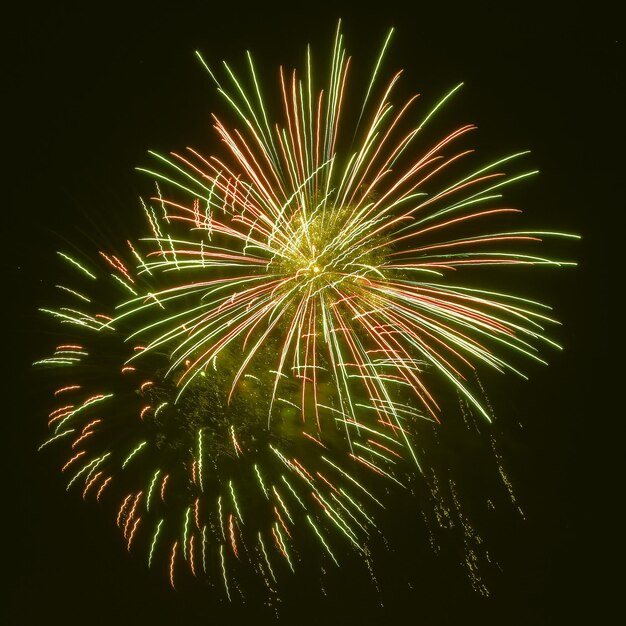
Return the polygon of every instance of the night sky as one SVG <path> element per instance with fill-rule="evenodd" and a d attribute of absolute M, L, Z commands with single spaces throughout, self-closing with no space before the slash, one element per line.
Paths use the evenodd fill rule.
<path fill-rule="evenodd" d="M 527 293 L 551 304 L 564 324 L 552 334 L 566 349 L 547 353 L 550 367 L 528 366 L 529 381 L 498 377 L 489 391 L 504 424 L 524 426 L 507 429 L 505 463 L 527 521 L 514 525 L 506 515 L 490 537 L 503 565 L 501 575 L 490 577 L 492 597 L 477 596 L 451 559 L 424 555 L 401 566 L 415 568 L 413 588 L 399 587 L 375 611 L 357 590 L 292 607 L 282 622 L 341 624 L 385 624 L 397 619 L 426 626 L 456 624 L 552 624 L 605 623 L 614 610 L 621 562 L 617 552 L 621 487 L 613 484 L 622 453 L 618 431 L 623 420 L 621 338 L 623 312 L 615 302 L 624 281 L 618 267 L 616 238 L 625 212 L 623 141 L 623 37 L 616 14 L 602 3 L 553 3 L 549 10 L 530 3 L 488 2 L 414 3 L 405 11 L 385 3 L 359 11 L 335 2 L 332 9 L 319 3 L 263 4 L 141 1 L 122 8 L 108 3 L 65 2 L 26 6 L 5 20 L 4 121 L 4 257 L 5 369 L 3 505 L 4 545 L 3 624 L 102 624 L 277 623 L 250 607 L 236 608 L 205 595 L 171 591 L 166 580 L 147 571 L 138 555 L 128 555 L 109 513 L 65 490 L 55 455 L 35 453 L 46 432 L 47 400 L 30 365 L 55 341 L 36 307 L 50 304 L 56 280 L 55 250 L 74 245 L 103 245 L 141 233 L 138 196 L 151 193 L 151 181 L 134 169 L 148 162 L 146 150 L 167 151 L 190 145 L 208 153 L 217 142 L 208 114 L 224 108 L 193 52 L 198 48 L 210 61 L 241 61 L 247 48 L 268 74 L 280 65 L 299 66 L 308 41 L 318 55 L 329 50 L 338 17 L 342 18 L 347 48 L 361 67 L 368 67 L 389 27 L 397 29 L 387 61 L 388 73 L 404 67 L 401 93 L 420 92 L 434 98 L 463 80 L 465 87 L 441 118 L 450 126 L 473 122 L 480 127 L 474 143 L 488 158 L 529 148 L 533 153 L 525 162 L 542 173 L 515 189 L 512 200 L 525 211 L 524 226 L 580 233 L 583 241 L 560 249 L 580 263 L 576 269 L 529 271 Z"/>

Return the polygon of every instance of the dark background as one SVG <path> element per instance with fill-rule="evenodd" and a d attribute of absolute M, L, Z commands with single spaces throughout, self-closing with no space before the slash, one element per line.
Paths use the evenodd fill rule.
<path fill-rule="evenodd" d="M 502 528 L 498 539 L 506 566 L 489 600 L 474 594 L 464 579 L 436 559 L 415 563 L 419 587 L 401 590 L 377 612 L 367 613 L 354 598 L 331 597 L 301 607 L 300 623 L 385 623 L 401 618 L 412 624 L 554 624 L 605 623 L 615 610 L 621 566 L 619 509 L 623 489 L 614 483 L 622 453 L 619 436 L 623 410 L 621 339 L 624 315 L 619 300 L 625 282 L 618 269 L 619 233 L 623 231 L 623 38 L 616 12 L 606 3 L 551 3 L 549 8 L 523 2 L 415 3 L 403 10 L 388 2 L 370 8 L 314 3 L 288 5 L 188 2 L 161 2 L 29 4 L 5 16 L 3 166 L 5 356 L 3 510 L 4 624 L 106 624 L 266 623 L 264 615 L 173 591 L 126 553 L 111 519 L 66 490 L 49 458 L 35 452 L 45 433 L 44 399 L 40 397 L 30 365 L 48 339 L 36 309 L 51 294 L 53 252 L 68 242 L 134 233 L 139 194 L 145 194 L 150 182 L 133 168 L 146 163 L 146 149 L 165 151 L 191 145 L 208 152 L 214 142 L 208 113 L 223 106 L 192 52 L 199 48 L 211 62 L 227 59 L 239 64 L 248 48 L 271 79 L 278 64 L 299 65 L 307 42 L 322 56 L 329 50 L 338 17 L 342 17 L 347 48 L 362 68 L 371 63 L 389 26 L 397 29 L 387 61 L 387 72 L 404 67 L 403 89 L 435 97 L 462 80 L 466 87 L 442 117 L 454 125 L 474 121 L 480 128 L 476 143 L 487 157 L 531 148 L 530 163 L 542 171 L 514 197 L 525 208 L 527 225 L 581 233 L 583 240 L 567 252 L 581 263 L 576 269 L 531 274 L 528 291 L 553 305 L 564 326 L 554 333 L 566 351 L 549 355 L 550 368 L 531 368 L 530 383 L 509 378 L 495 391 L 499 412 L 524 425 L 505 460 L 527 518 L 521 530 Z"/>

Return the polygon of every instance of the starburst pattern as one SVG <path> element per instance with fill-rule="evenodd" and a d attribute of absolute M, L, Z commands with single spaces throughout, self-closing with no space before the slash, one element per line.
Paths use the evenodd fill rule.
<path fill-rule="evenodd" d="M 327 84 L 317 87 L 311 52 L 307 51 L 304 75 L 280 71 L 281 106 L 277 113 L 266 102 L 251 55 L 245 80 L 224 64 L 224 82 L 202 61 L 239 122 L 232 127 L 214 116 L 214 126 L 225 151 L 208 157 L 191 148 L 182 154 L 154 155 L 161 168 L 145 169 L 156 181 L 156 195 L 143 206 L 150 228 L 149 237 L 131 242 L 124 253 L 101 252 L 98 262 L 61 255 L 85 285 L 61 289 L 75 304 L 45 310 L 75 331 L 41 363 L 77 376 L 56 389 L 58 404 L 50 415 L 51 442 L 69 442 L 68 487 L 81 483 L 84 497 L 116 492 L 118 522 L 129 548 L 142 541 L 150 564 L 162 553 L 173 586 L 182 562 L 194 576 L 218 577 L 229 600 L 240 589 L 235 575 L 245 562 L 273 590 L 282 570 L 296 570 L 299 562 L 339 562 L 347 553 L 359 555 L 371 573 L 371 538 L 382 535 L 375 517 L 385 507 L 383 492 L 390 484 L 409 493 L 415 474 L 430 484 L 436 511 L 443 510 L 433 469 L 423 470 L 427 451 L 419 447 L 420 434 L 444 417 L 432 380 L 439 379 L 471 410 L 489 422 L 490 414 L 472 382 L 479 367 L 516 371 L 517 355 L 540 361 L 541 344 L 556 345 L 544 332 L 552 320 L 547 306 L 520 296 L 479 287 L 466 279 L 487 266 L 559 266 L 569 264 L 545 257 L 535 249 L 543 238 L 569 235 L 502 228 L 518 210 L 503 203 L 501 190 L 535 172 L 505 173 L 525 152 L 472 167 L 472 151 L 464 146 L 473 125 L 461 126 L 425 147 L 424 138 L 436 113 L 460 87 L 455 87 L 426 112 L 419 113 L 415 96 L 398 105 L 394 101 L 400 71 L 385 84 L 381 68 L 391 34 L 386 39 L 368 83 L 358 96 L 349 83 L 350 60 L 337 30 Z M 301 546 L 314 541 L 316 557 L 306 559 Z M 108 281 L 118 288 L 113 298 L 99 286 Z M 465 536 L 475 536 L 471 525 L 461 516 Z M 474 577 L 477 557 L 470 551 L 469 567 Z M 452 489 L 451 504 L 458 509 L 458 497 Z"/>

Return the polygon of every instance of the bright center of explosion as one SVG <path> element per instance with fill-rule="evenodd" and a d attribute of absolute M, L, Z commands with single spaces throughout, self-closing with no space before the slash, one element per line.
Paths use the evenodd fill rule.
<path fill-rule="evenodd" d="M 285 241 L 282 251 L 282 270 L 285 275 L 294 277 L 300 284 L 300 289 L 309 288 L 322 289 L 346 280 L 357 281 L 375 268 L 380 273 L 386 249 L 379 236 L 367 237 L 363 231 L 360 222 L 354 219 L 354 210 L 350 207 L 328 206 L 317 206 L 314 210 L 307 211 L 300 208 L 292 222 L 291 237 Z"/>

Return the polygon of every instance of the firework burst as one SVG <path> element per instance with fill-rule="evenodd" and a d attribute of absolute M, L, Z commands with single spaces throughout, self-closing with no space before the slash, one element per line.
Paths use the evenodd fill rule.
<path fill-rule="evenodd" d="M 103 313 L 102 302 L 122 287 L 118 274 L 105 271 L 123 266 L 119 256 L 103 255 L 87 264 L 64 253 L 60 255 L 75 273 L 72 289 L 59 285 L 65 296 L 79 303 L 45 311 L 67 326 L 67 341 L 57 346 L 52 355 L 36 363 L 52 376 L 55 403 L 48 420 L 53 434 L 40 448 L 64 445 L 68 455 L 61 468 L 69 489 L 78 489 L 83 496 L 111 506 L 128 549 L 140 547 L 149 566 L 161 568 L 174 588 L 189 575 L 206 581 L 232 600 L 260 586 L 273 595 L 287 574 L 322 578 L 324 570 L 350 558 L 362 563 L 362 574 L 375 583 L 370 546 L 382 537 L 375 518 L 385 507 L 383 500 L 391 485 L 406 490 L 401 444 L 381 428 L 360 426 L 337 409 L 319 410 L 323 418 L 343 423 L 353 430 L 351 452 L 337 431 L 323 437 L 310 434 L 296 418 L 298 405 L 283 398 L 281 411 L 275 410 L 273 428 L 268 426 L 271 351 L 259 350 L 260 365 L 240 382 L 244 392 L 228 400 L 229 384 L 240 357 L 225 350 L 220 367 L 199 375 L 179 398 L 177 388 L 165 374 L 170 362 L 166 355 L 153 353 L 136 366 L 127 364 L 130 354 L 144 351 L 145 347 L 124 342 L 132 328 L 122 324 L 113 329 L 111 316 Z M 376 407 L 365 401 L 359 406 L 373 413 Z M 136 281 L 130 273 L 125 280 Z"/>
<path fill-rule="evenodd" d="M 487 406 L 470 383 L 477 367 L 516 371 L 514 355 L 541 361 L 539 347 L 551 343 L 543 328 L 552 321 L 547 306 L 515 295 L 478 288 L 464 280 L 472 267 L 567 265 L 533 251 L 542 238 L 564 234 L 501 229 L 501 222 L 519 211 L 502 203 L 501 189 L 535 172 L 504 173 L 523 152 L 477 167 L 462 168 L 473 152 L 461 146 L 474 126 L 461 126 L 425 149 L 420 143 L 428 124 L 458 86 L 418 116 L 415 96 L 397 106 L 393 100 L 400 72 L 384 83 L 381 68 L 390 33 L 360 96 L 353 97 L 349 82 L 350 60 L 337 30 L 327 84 L 318 87 L 309 50 L 303 75 L 280 69 L 280 114 L 267 105 L 251 55 L 245 80 L 224 64 L 224 82 L 201 60 L 240 122 L 232 128 L 214 116 L 214 127 L 226 149 L 222 156 L 204 156 L 190 147 L 185 154 L 154 155 L 163 169 L 144 169 L 157 180 L 155 197 L 142 205 L 151 229 L 148 237 L 130 243 L 125 254 L 100 253 L 100 260 L 86 264 L 62 253 L 86 287 L 61 288 L 76 303 L 45 311 L 74 329 L 52 355 L 38 364 L 59 368 L 63 382 L 54 393 L 59 402 L 50 416 L 51 442 L 68 441 L 71 453 L 62 470 L 69 475 L 68 487 L 79 484 L 98 499 L 115 490 L 117 520 L 129 548 L 143 541 L 149 564 L 160 557 L 173 585 L 182 563 L 195 576 L 219 581 L 228 598 L 240 591 L 237 574 L 246 563 L 272 591 L 282 574 L 304 563 L 338 563 L 348 553 L 358 555 L 371 573 L 371 537 L 380 535 L 376 520 L 389 485 L 409 492 L 416 468 L 423 471 L 425 451 L 416 444 L 422 431 L 438 422 L 442 411 L 430 380 L 436 375 L 477 414 L 489 421 Z M 118 290 L 107 304 L 99 285 L 112 280 Z M 106 353 L 109 378 L 89 374 L 100 370 Z M 315 550 L 300 550 L 312 540 Z"/>
<path fill-rule="evenodd" d="M 301 386 L 299 408 L 303 421 L 313 419 L 318 432 L 324 429 L 319 417 L 320 383 L 330 384 L 342 413 L 357 421 L 355 398 L 365 395 L 376 407 L 376 420 L 402 436 L 402 421 L 387 388 L 391 379 L 406 387 L 426 418 L 438 420 L 439 407 L 427 384 L 425 372 L 434 372 L 448 380 L 488 419 L 488 414 L 465 380 L 478 363 L 501 371 L 515 370 L 509 355 L 517 353 L 538 361 L 540 344 L 555 344 L 546 337 L 547 307 L 527 299 L 456 283 L 454 276 L 464 267 L 566 265 L 539 255 L 531 248 L 544 237 L 564 234 L 516 230 L 503 233 L 498 219 L 519 212 L 501 203 L 501 188 L 536 172 L 506 176 L 501 169 L 525 153 L 514 154 L 458 175 L 459 166 L 473 151 L 455 147 L 474 126 L 461 126 L 424 151 L 418 146 L 425 125 L 458 87 L 443 97 L 408 133 L 398 130 L 414 118 L 415 97 L 396 107 L 391 98 L 400 73 L 380 87 L 379 69 L 390 37 L 386 41 L 356 117 L 346 115 L 349 60 L 338 30 L 333 51 L 329 83 L 316 91 L 311 56 L 308 52 L 304 79 L 281 70 L 282 117 L 276 121 L 266 107 L 252 58 L 248 55 L 250 94 L 226 63 L 227 86 L 208 68 L 219 89 L 240 118 L 241 128 L 231 130 L 215 116 L 215 129 L 229 151 L 224 158 L 204 157 L 191 148 L 183 155 L 155 156 L 170 172 L 145 170 L 182 193 L 176 202 L 159 195 L 146 210 L 154 233 L 141 259 L 142 272 L 167 283 L 167 287 L 128 299 L 118 309 L 117 320 L 145 315 L 148 321 L 135 332 L 146 344 L 146 352 L 167 349 L 180 393 L 195 377 L 218 364 L 221 352 L 229 347 L 241 352 L 241 364 L 231 381 L 231 396 L 262 347 L 273 343 L 276 354 L 270 416 L 284 380 L 297 379 Z"/>

